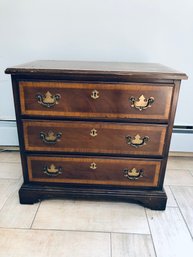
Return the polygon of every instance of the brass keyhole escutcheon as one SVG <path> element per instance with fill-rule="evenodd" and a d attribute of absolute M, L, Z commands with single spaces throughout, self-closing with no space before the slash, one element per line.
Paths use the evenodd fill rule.
<path fill-rule="evenodd" d="M 96 163 L 94 163 L 94 162 L 90 164 L 90 168 L 94 170 L 97 168 Z"/>
<path fill-rule="evenodd" d="M 96 137 L 97 135 L 97 130 L 93 128 L 90 132 L 90 134 L 92 137 Z"/>
<path fill-rule="evenodd" d="M 100 98 L 99 97 L 99 92 L 97 90 L 93 90 L 91 96 L 91 98 L 96 99 Z"/>

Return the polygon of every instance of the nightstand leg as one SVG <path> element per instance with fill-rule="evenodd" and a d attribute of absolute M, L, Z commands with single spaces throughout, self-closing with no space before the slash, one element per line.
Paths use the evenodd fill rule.
<path fill-rule="evenodd" d="M 19 196 L 20 204 L 32 204 L 36 203 L 40 201 L 40 195 L 34 191 L 31 191 L 26 188 L 25 185 L 22 185 L 22 186 L 19 191 Z"/>
<path fill-rule="evenodd" d="M 141 202 L 144 207 L 154 210 L 165 210 L 166 208 L 167 200 L 167 196 L 165 197 L 161 196 L 163 197 L 156 197 L 152 198 L 150 195 L 150 197 L 146 197 L 148 198 L 142 200 Z"/>

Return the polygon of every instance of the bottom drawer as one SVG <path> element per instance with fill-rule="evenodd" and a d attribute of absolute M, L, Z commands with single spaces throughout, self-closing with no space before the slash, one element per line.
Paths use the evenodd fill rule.
<path fill-rule="evenodd" d="M 161 160 L 139 159 L 122 158 L 82 157 L 74 157 L 65 156 L 61 157 L 55 156 L 38 156 L 32 155 L 27 157 L 27 163 L 28 167 L 29 181 L 36 182 L 63 183 L 93 184 L 106 185 L 129 186 L 135 187 L 139 186 L 146 187 L 154 187 L 158 186 L 158 180 L 161 167 Z"/>

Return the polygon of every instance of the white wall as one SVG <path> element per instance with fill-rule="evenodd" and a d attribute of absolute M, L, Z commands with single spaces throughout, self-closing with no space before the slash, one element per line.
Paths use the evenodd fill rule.
<path fill-rule="evenodd" d="M 120 61 L 158 62 L 186 72 L 189 76 L 189 81 L 183 81 L 175 124 L 180 125 L 193 125 L 193 116 L 190 110 L 192 109 L 193 83 L 193 0 L 187 0 L 80 0 L 0 0 L 0 118 L 10 119 L 14 119 L 14 110 L 12 100 L 11 91 L 10 76 L 3 74 L 6 67 L 38 59 L 58 59 L 81 60 Z"/>

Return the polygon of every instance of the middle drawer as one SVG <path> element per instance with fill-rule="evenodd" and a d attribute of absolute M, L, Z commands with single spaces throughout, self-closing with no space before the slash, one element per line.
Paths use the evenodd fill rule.
<path fill-rule="evenodd" d="M 109 154 L 142 155 L 147 156 L 145 155 L 163 156 L 165 138 L 167 126 L 165 125 L 132 124 L 96 122 L 62 121 L 50 121 L 24 120 L 23 122 L 25 150 L 30 151 L 64 152 L 75 153 L 96 153 Z"/>

